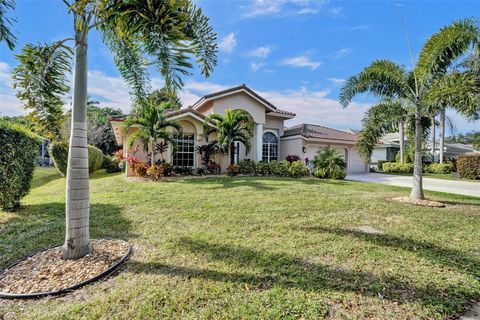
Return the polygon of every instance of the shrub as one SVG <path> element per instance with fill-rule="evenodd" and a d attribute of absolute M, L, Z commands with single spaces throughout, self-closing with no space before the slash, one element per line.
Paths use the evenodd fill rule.
<path fill-rule="evenodd" d="M 480 153 L 472 153 L 468 154 L 460 155 L 457 160 L 457 171 L 460 177 L 460 178 L 471 179 L 476 179 L 476 180 L 480 179 Z"/>
<path fill-rule="evenodd" d="M 121 172 L 120 164 L 122 160 L 116 157 L 104 156 L 102 166 L 102 168 L 106 170 L 107 173 Z"/>
<path fill-rule="evenodd" d="M 414 164 L 410 163 L 403 163 L 403 164 L 395 162 L 389 162 L 383 164 L 383 171 L 387 173 L 413 173 Z"/>
<path fill-rule="evenodd" d="M 387 162 L 383 160 L 378 160 L 377 163 L 377 167 L 378 171 L 383 171 L 383 164 Z"/>
<path fill-rule="evenodd" d="M 238 162 L 238 168 L 240 173 L 246 175 L 250 175 L 255 174 L 256 164 L 255 162 L 249 159 L 245 159 Z"/>
<path fill-rule="evenodd" d="M 256 163 L 255 173 L 262 176 L 267 175 L 272 175 L 273 173 L 273 167 L 271 163 L 265 161 L 261 161 Z"/>
<path fill-rule="evenodd" d="M 293 162 L 301 160 L 299 156 L 297 155 L 287 155 L 286 157 L 286 161 L 290 162 L 288 163 L 293 163 Z"/>
<path fill-rule="evenodd" d="M 234 176 L 238 175 L 239 171 L 239 169 L 237 165 L 236 164 L 232 164 L 227 167 L 227 172 L 228 176 Z"/>
<path fill-rule="evenodd" d="M 174 166 L 173 168 L 173 172 L 178 175 L 193 175 L 193 169 L 191 167 L 185 166 Z"/>
<path fill-rule="evenodd" d="M 213 161 L 209 161 L 206 168 L 209 173 L 213 174 L 220 173 L 221 167 L 219 164 Z"/>
<path fill-rule="evenodd" d="M 140 177 L 145 177 L 147 174 L 148 165 L 143 162 L 140 161 L 134 165 L 133 168 L 134 171 L 136 175 Z"/>
<path fill-rule="evenodd" d="M 346 175 L 346 164 L 341 155 L 338 151 L 328 146 L 324 150 L 320 151 L 314 158 L 312 162 L 314 166 L 314 176 L 320 178 L 343 179 Z"/>
<path fill-rule="evenodd" d="M 270 162 L 270 166 L 271 174 L 276 176 L 285 177 L 289 176 L 289 172 L 290 164 L 291 163 L 286 160 L 284 160 L 279 162 L 277 161 L 272 161 Z"/>
<path fill-rule="evenodd" d="M 162 164 L 163 168 L 163 175 L 167 177 L 171 176 L 173 171 L 173 165 L 170 163 L 164 163 Z"/>
<path fill-rule="evenodd" d="M 152 165 L 154 166 L 150 166 L 146 171 L 146 176 L 149 178 L 154 181 L 157 181 L 162 177 L 163 173 L 163 167 L 162 165 L 158 166 L 156 165 Z"/>
<path fill-rule="evenodd" d="M 196 169 L 196 175 L 201 176 L 205 175 L 206 171 L 205 168 L 201 167 L 200 167 Z"/>
<path fill-rule="evenodd" d="M 301 160 L 297 160 L 297 161 L 292 162 L 289 168 L 288 169 L 288 174 L 290 177 L 294 177 L 296 178 L 309 175 L 309 171 L 307 167 L 303 164 Z"/>
<path fill-rule="evenodd" d="M 431 164 L 425 167 L 425 172 L 437 174 L 447 174 L 452 172 L 453 170 L 453 164 L 449 163 L 441 163 L 443 164 L 437 163 L 431 163 Z"/>
<path fill-rule="evenodd" d="M 49 152 L 56 167 L 64 177 L 66 175 L 68 160 L 68 154 L 69 144 L 66 142 L 60 142 L 56 143 L 51 143 L 50 145 Z M 101 168 L 103 162 L 104 156 L 101 150 L 93 146 L 88 145 L 88 160 L 89 174 Z"/>
<path fill-rule="evenodd" d="M 11 210 L 19 206 L 21 198 L 28 193 L 38 157 L 39 148 L 41 141 L 39 137 L 28 130 L 19 125 L 0 122 L 0 139 L 1 143 L 0 162 L 0 207 L 5 210 Z"/>

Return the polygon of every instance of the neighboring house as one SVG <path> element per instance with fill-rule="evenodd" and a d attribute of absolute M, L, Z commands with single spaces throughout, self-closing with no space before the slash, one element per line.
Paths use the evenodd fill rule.
<path fill-rule="evenodd" d="M 444 160 L 455 159 L 460 155 L 468 153 L 479 153 L 480 151 L 475 150 L 472 145 L 467 145 L 459 143 L 445 143 L 444 146 Z M 435 152 L 434 156 L 437 161 L 440 155 L 439 149 L 440 151 L 438 140 L 435 144 Z M 431 141 L 428 141 L 425 149 L 429 151 L 427 152 L 431 152 Z"/>
<path fill-rule="evenodd" d="M 375 147 L 372 153 L 371 160 L 371 165 L 377 165 L 378 161 L 395 161 L 396 154 L 400 151 L 400 133 L 388 133 L 383 136 Z M 406 147 L 407 142 L 406 137 L 404 142 Z"/>
<path fill-rule="evenodd" d="M 176 152 L 172 152 L 171 147 L 163 156 L 157 154 L 157 158 L 162 158 L 176 166 L 202 167 L 200 155 L 195 150 L 196 146 L 206 144 L 215 137 L 207 138 L 204 132 L 204 125 L 212 125 L 205 121 L 208 115 L 213 113 L 224 114 L 226 109 L 243 109 L 249 113 L 255 123 L 251 143 L 251 150 L 247 153 L 243 145 L 239 143 L 235 157 L 236 162 L 245 159 L 260 161 L 284 160 L 287 155 L 292 154 L 300 156 L 303 160 L 310 159 L 323 147 L 329 145 L 339 150 L 346 160 L 348 172 L 367 172 L 368 166 L 358 155 L 354 148 L 356 135 L 320 126 L 304 124 L 285 129 L 285 121 L 295 117 L 295 113 L 281 110 L 246 86 L 242 85 L 207 95 L 203 97 L 190 107 L 166 113 L 169 120 L 177 120 L 183 127 L 182 133 L 174 136 L 177 144 Z M 124 156 L 129 156 L 134 148 L 141 149 L 134 155 L 143 161 L 147 161 L 147 156 L 138 141 L 130 151 L 126 147 L 127 136 L 138 129 L 134 127 L 125 132 L 123 124 L 124 117 L 114 117 L 110 120 L 118 144 L 124 147 Z M 226 156 L 216 156 L 215 161 L 221 165 L 222 171 L 226 170 L 230 159 Z M 133 175 L 132 171 L 127 166 L 127 175 Z"/>

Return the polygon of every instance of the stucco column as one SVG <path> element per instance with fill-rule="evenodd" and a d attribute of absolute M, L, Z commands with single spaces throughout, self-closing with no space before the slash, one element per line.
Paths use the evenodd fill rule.
<path fill-rule="evenodd" d="M 261 161 L 262 159 L 262 155 L 263 135 L 263 124 L 261 123 L 257 123 L 256 126 L 256 161 Z"/>

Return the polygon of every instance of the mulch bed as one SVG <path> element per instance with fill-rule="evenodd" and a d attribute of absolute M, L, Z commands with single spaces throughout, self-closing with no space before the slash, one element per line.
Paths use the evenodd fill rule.
<path fill-rule="evenodd" d="M 397 197 L 395 198 L 391 199 L 398 202 L 407 203 L 424 206 L 433 207 L 437 207 L 442 208 L 446 206 L 445 204 L 437 201 L 425 199 L 413 199 L 409 197 Z"/>
<path fill-rule="evenodd" d="M 91 240 L 92 250 L 90 254 L 82 258 L 74 260 L 65 260 L 61 258 L 62 247 L 56 247 L 40 252 L 16 264 L 0 273 L 0 292 L 12 294 L 31 294 L 43 292 L 54 292 L 75 286 L 92 278 L 106 271 L 116 263 L 126 256 L 130 246 L 124 241 L 116 240 L 98 239 L 100 240 Z"/>

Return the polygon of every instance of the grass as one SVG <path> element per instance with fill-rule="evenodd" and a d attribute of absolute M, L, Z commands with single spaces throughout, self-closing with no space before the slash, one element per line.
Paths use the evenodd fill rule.
<path fill-rule="evenodd" d="M 427 192 L 428 197 L 448 202 L 447 208 L 429 208 L 391 202 L 391 197 L 408 195 L 408 189 L 359 182 L 249 177 L 237 178 L 186 179 L 173 182 L 126 182 L 121 175 L 98 173 L 91 178 L 91 237 L 110 237 L 128 240 L 134 246 L 134 254 L 118 275 L 63 297 L 22 302 L 0 300 L 0 319 L 7 313 L 17 319 L 147 319 L 170 318 L 193 319 L 316 319 L 323 318 L 348 319 L 433 319 L 456 318 L 471 302 L 480 300 L 480 198 Z M 40 248 L 64 241 L 64 180 L 52 169 L 37 171 L 33 189 L 23 200 L 21 209 L 14 213 L 0 212 L 0 268 Z M 376 234 L 363 233 L 358 227 L 367 225 L 384 233 Z"/>

